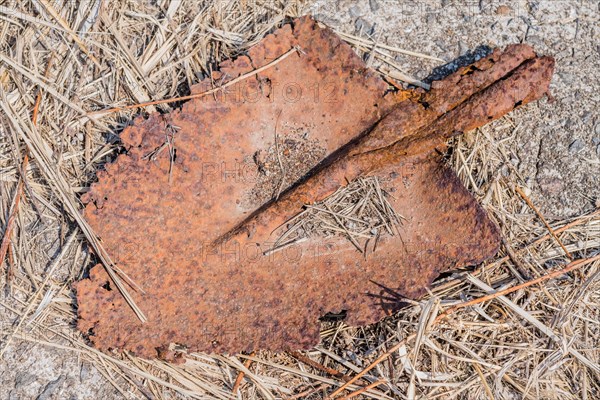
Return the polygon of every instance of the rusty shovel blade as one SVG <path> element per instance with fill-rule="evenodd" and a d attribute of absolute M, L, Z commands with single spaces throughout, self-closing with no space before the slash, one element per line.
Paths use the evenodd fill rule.
<path fill-rule="evenodd" d="M 404 297 L 418 298 L 440 273 L 484 261 L 498 251 L 498 229 L 441 158 L 449 137 L 477 128 L 547 93 L 553 69 L 553 59 L 536 55 L 528 45 L 508 46 L 432 85 L 432 89 L 396 93 L 332 32 L 305 16 L 269 35 L 243 56 L 222 64 L 219 72 L 192 89 L 197 94 L 256 70 L 296 47 L 299 52 L 215 94 L 186 102 L 180 111 L 138 119 L 120 135 L 127 151 L 105 169 L 84 199 L 86 217 L 121 270 L 143 290 L 132 295 L 149 320 L 142 324 L 126 305 L 100 265 L 91 269 L 89 278 L 76 283 L 80 328 L 99 349 L 126 349 L 144 357 L 173 357 L 168 345 L 179 343 L 194 351 L 235 352 L 259 349 L 282 350 L 309 348 L 319 341 L 319 317 L 344 311 L 348 325 L 370 324 L 395 311 Z M 312 237 L 277 248 L 281 233 L 306 206 L 318 204 L 343 187 L 365 178 L 376 178 L 381 189 L 378 195 L 403 218 L 393 229 L 383 229 L 362 250 L 343 233 Z"/>

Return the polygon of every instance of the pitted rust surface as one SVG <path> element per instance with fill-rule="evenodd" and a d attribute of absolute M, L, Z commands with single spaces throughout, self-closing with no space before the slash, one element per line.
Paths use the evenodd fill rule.
<path fill-rule="evenodd" d="M 99 349 L 128 349 L 143 357 L 169 357 L 168 344 L 180 343 L 192 350 L 229 352 L 258 349 L 277 350 L 307 348 L 318 342 L 318 318 L 329 312 L 347 311 L 347 323 L 357 325 L 374 322 L 395 310 L 402 296 L 417 298 L 441 272 L 483 261 L 498 250 L 498 234 L 494 225 L 449 169 L 444 166 L 438 153 L 448 137 L 478 127 L 547 92 L 553 65 L 551 58 L 538 58 L 527 45 L 512 46 L 433 84 L 431 92 L 416 91 L 409 96 L 387 93 L 388 86 L 364 64 L 337 36 L 304 17 L 266 37 L 245 56 L 223 64 L 212 78 L 192 89 L 198 93 L 270 62 L 298 45 L 302 51 L 215 96 L 189 101 L 182 110 L 163 117 L 152 115 L 146 120 L 139 119 L 121 135 L 128 151 L 105 169 L 87 197 L 86 217 L 118 265 L 144 291 L 132 294 L 149 321 L 142 325 L 110 283 L 101 266 L 91 269 L 90 278 L 76 283 L 80 319 L 78 325 Z M 344 238 L 310 240 L 265 256 L 277 238 L 273 232 L 306 204 L 319 201 L 353 178 L 375 174 L 390 194 L 393 207 L 407 219 L 400 228 L 400 237 L 382 236 L 375 251 L 364 257 Z M 304 165 L 294 161 L 290 175 L 271 164 L 268 177 L 262 161 L 297 160 L 294 148 L 308 153 L 312 145 L 318 152 Z M 283 190 L 278 201 L 254 200 L 257 186 L 270 177 Z M 286 145 L 304 138 L 304 145 Z M 169 144 L 177 151 L 171 161 Z M 272 154 L 263 160 L 259 154 Z"/>

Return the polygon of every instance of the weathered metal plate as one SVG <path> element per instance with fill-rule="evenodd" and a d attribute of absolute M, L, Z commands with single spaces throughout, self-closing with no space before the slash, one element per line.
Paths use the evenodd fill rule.
<path fill-rule="evenodd" d="M 193 90 L 198 93 L 270 62 L 298 45 L 303 51 L 215 96 L 193 100 L 167 116 L 151 115 L 147 120 L 139 119 L 121 135 L 128 151 L 102 172 L 86 198 L 86 217 L 119 267 L 145 291 L 132 294 L 149 321 L 142 323 L 133 314 L 99 265 L 90 270 L 90 278 L 76 283 L 80 319 L 77 326 L 101 349 L 128 349 L 143 357 L 169 357 L 168 344 L 180 343 L 192 350 L 227 352 L 260 349 L 280 350 L 306 348 L 318 343 L 318 318 L 329 312 L 346 311 L 349 325 L 373 323 L 394 310 L 403 296 L 417 298 L 441 272 L 482 261 L 497 252 L 498 234 L 494 225 L 450 170 L 445 167 L 436 151 L 450 134 L 479 126 L 539 96 L 546 90 L 552 65 L 524 46 L 496 53 L 469 72 L 461 71 L 429 93 L 415 92 L 415 100 L 401 101 L 406 96 L 387 93 L 388 86 L 375 74 L 335 34 L 304 17 L 266 37 L 245 56 L 223 64 L 219 73 Z M 393 207 L 406 218 L 398 236 L 381 236 L 376 249 L 362 256 L 349 241 L 341 237 L 310 240 L 265 256 L 276 238 L 273 232 L 306 204 L 318 201 L 352 178 L 375 174 L 392 197 Z M 485 90 L 500 92 L 505 100 L 490 106 Z M 463 122 L 466 112 L 475 116 Z"/>

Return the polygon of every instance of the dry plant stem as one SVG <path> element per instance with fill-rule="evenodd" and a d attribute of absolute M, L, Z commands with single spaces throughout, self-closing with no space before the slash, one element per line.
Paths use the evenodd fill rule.
<path fill-rule="evenodd" d="M 348 381 L 346 382 L 328 396 L 327 395 L 326 400 L 331 400 L 367 373 L 403 346 L 410 340 L 414 339 L 416 336 L 415 332 L 402 340 L 391 348 L 386 352 L 381 355 L 368 366 L 358 373 Z"/>
<path fill-rule="evenodd" d="M 584 215 L 554 230 L 553 230 L 556 234 L 560 233 L 589 221 L 593 217 L 600 215 L 600 209 L 595 211 L 588 215 Z M 539 244 L 552 237 L 553 236 L 549 233 L 531 242 L 530 246 Z M 524 249 L 518 249 L 517 252 L 518 252 Z M 528 245 L 524 248 L 530 247 Z"/>
<path fill-rule="evenodd" d="M 103 68 L 97 58 L 93 56 L 88 48 L 79 37 L 71 28 L 68 23 L 64 20 L 60 14 L 52 5 L 48 0 L 39 0 L 46 10 L 63 28 L 68 33 L 71 38 L 79 47 L 94 63 L 99 69 Z"/>
<path fill-rule="evenodd" d="M 4 261 L 9 248 L 13 229 L 24 187 L 24 177 L 21 175 L 16 189 L 6 226 L 0 247 L 0 266 Z M 28 154 L 25 154 L 21 167 L 22 174 L 24 174 L 28 166 L 29 162 Z"/>
<path fill-rule="evenodd" d="M 566 256 L 573 261 L 573 258 L 569 251 L 566 248 L 562 242 L 557 236 L 546 220 L 537 208 L 530 199 L 523 191 L 520 187 L 516 186 L 515 189 L 516 191 L 536 214 L 547 228 L 551 235 L 556 241 L 564 251 Z"/>
<path fill-rule="evenodd" d="M 481 381 L 485 391 L 487 395 L 490 400 L 494 400 L 494 398 L 493 394 L 481 369 L 476 363 L 473 363 L 473 367 L 477 373 Z"/>
<path fill-rule="evenodd" d="M 258 379 L 256 375 L 251 372 L 246 366 L 246 365 L 241 363 L 237 357 L 229 357 L 215 356 L 224 362 L 229 365 L 239 370 L 244 372 L 244 376 L 247 376 L 248 379 L 253 382 L 256 388 L 266 399 L 270 399 L 275 400 L 275 399 L 268 390 L 262 382 Z M 229 397 L 229 393 L 227 393 L 227 397 Z"/>
<path fill-rule="evenodd" d="M 39 88 L 38 91 L 32 115 L 32 122 L 34 126 L 37 126 L 37 121 L 39 113 L 40 103 L 41 105 L 42 96 L 43 92 L 41 88 Z M 50 70 L 53 63 L 54 57 L 52 53 L 49 57 L 44 76 L 47 78 L 49 77 Z"/>
<path fill-rule="evenodd" d="M 141 108 L 154 105 L 171 103 L 190 100 L 204 97 L 218 92 L 237 83 L 268 69 L 295 53 L 301 54 L 301 49 L 298 47 L 294 47 L 273 61 L 261 67 L 240 76 L 217 87 L 207 91 L 195 94 L 174 98 L 153 101 L 131 105 L 122 106 L 94 112 L 88 113 L 88 116 L 104 116 L 110 113 L 131 109 Z"/>
<path fill-rule="evenodd" d="M 389 65 L 394 68 L 393 72 L 381 66 L 377 67 L 376 69 L 385 76 L 391 77 L 424 89 L 429 90 L 431 86 L 409 75 L 403 71 L 401 69 L 394 61 L 393 57 L 387 53 L 380 50 L 378 43 L 370 47 L 364 46 L 357 42 L 352 42 L 351 40 L 345 39 L 349 43 L 354 44 L 356 48 Z"/>
<path fill-rule="evenodd" d="M 338 398 L 340 399 L 338 400 L 347 400 L 357 396 L 369 390 L 370 389 L 382 384 L 386 383 L 386 380 L 382 379 L 374 382 L 364 387 L 353 392 L 352 392 L 346 396 Z"/>
<path fill-rule="evenodd" d="M 0 266 L 4 261 L 10 244 L 10 240 L 15 221 L 18 211 L 20 201 L 23 194 L 25 182 L 25 176 L 29 163 L 29 155 L 27 150 L 24 156 L 20 169 L 21 173 L 13 201 L 2 241 L 0 245 Z M 38 91 L 32 115 L 32 124 L 37 127 L 37 120 L 39 113 L 39 109 L 42 98 L 42 92 L 41 87 Z M 48 61 L 45 72 L 45 77 L 48 77 L 53 61 L 53 56 L 51 55 Z M 10 264 L 7 269 L 9 271 L 8 276 L 9 278 L 11 275 L 9 270 Z"/>
<path fill-rule="evenodd" d="M 376 46 L 380 48 L 407 55 L 415 57 L 427 59 L 440 62 L 445 64 L 446 61 L 440 58 L 427 55 L 422 53 L 414 52 L 396 47 L 387 45 L 383 43 L 375 42 L 373 40 L 367 39 L 357 36 L 343 32 L 339 30 L 334 31 L 346 41 L 351 44 L 360 44 L 372 47 Z"/>
<path fill-rule="evenodd" d="M 233 386 L 232 388 L 232 392 L 235 396 L 242 382 L 245 375 L 244 371 L 240 371 L 237 376 Z M 243 365 L 246 369 L 250 369 L 249 368 L 252 363 L 252 359 L 248 358 L 244 361 Z M 250 353 L 250 356 L 254 356 L 255 352 L 251 352 L 253 353 Z"/>
<path fill-rule="evenodd" d="M 535 279 L 523 283 L 482 297 L 458 304 L 450 308 L 436 318 L 436 323 L 461 308 L 472 306 L 516 291 L 554 278 L 565 274 L 596 261 L 600 260 L 600 255 L 598 255 L 593 257 L 584 259 L 576 260 L 571 262 L 561 269 L 547 274 Z"/>
<path fill-rule="evenodd" d="M 97 120 L 88 117 L 86 111 L 77 104 L 73 102 L 67 97 L 61 93 L 51 85 L 49 84 L 43 79 L 30 71 L 26 68 L 7 57 L 4 54 L 0 53 L 0 62 L 5 63 L 16 71 L 36 84 L 44 87 L 45 91 L 64 104 L 75 111 L 86 119 L 90 119 L 95 125 L 101 126 Z"/>
<path fill-rule="evenodd" d="M 317 369 L 330 375 L 343 380 L 346 382 L 350 380 L 351 378 L 335 369 L 327 367 L 313 360 L 297 351 L 292 351 L 288 353 L 293 357 L 305 364 Z"/>
<path fill-rule="evenodd" d="M 12 266 L 16 265 L 15 264 L 15 257 L 14 252 L 11 246 L 8 246 L 8 262 L 9 264 L 7 268 L 7 281 L 11 282 L 13 278 L 15 274 Z"/>
<path fill-rule="evenodd" d="M 502 236 L 502 243 L 504 247 L 505 251 L 510 259 L 514 264 L 516 266 L 508 265 L 508 267 L 521 283 L 526 279 L 530 278 L 529 274 L 527 270 L 521 261 L 513 250 L 510 246 L 510 244 L 506 238 Z"/>
<path fill-rule="evenodd" d="M 328 386 L 324 383 L 319 385 L 315 388 L 308 389 L 289 398 L 289 400 L 302 399 L 307 398 L 311 395 L 318 392 L 318 391 L 322 390 Z"/>

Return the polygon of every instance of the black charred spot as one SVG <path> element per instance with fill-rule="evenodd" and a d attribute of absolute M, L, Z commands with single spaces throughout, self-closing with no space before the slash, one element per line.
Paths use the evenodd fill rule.
<path fill-rule="evenodd" d="M 322 317 L 320 319 L 321 321 L 334 322 L 344 320 L 347 316 L 347 310 L 342 310 L 341 312 L 337 313 L 331 313 L 331 312 L 326 314 Z"/>

